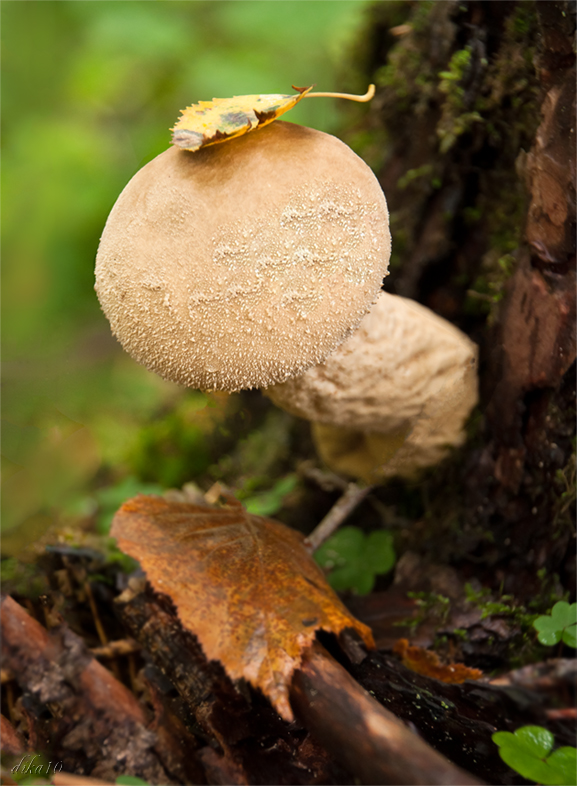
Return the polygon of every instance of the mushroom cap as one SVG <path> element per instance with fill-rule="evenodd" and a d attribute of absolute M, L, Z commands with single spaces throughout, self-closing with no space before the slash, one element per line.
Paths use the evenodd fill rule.
<path fill-rule="evenodd" d="M 463 424 L 477 401 L 477 346 L 457 328 L 425 307 L 408 299 L 382 292 L 373 308 L 360 324 L 356 332 L 321 364 L 301 375 L 264 391 L 274 403 L 293 414 L 314 421 L 313 435 L 322 458 L 333 469 L 365 479 L 398 475 L 410 477 L 419 469 L 436 463 L 446 454 L 448 446 L 461 444 L 464 440 Z"/>
<path fill-rule="evenodd" d="M 98 251 L 96 266 L 96 289 L 102 308 L 122 346 L 138 361 L 165 378 L 190 387 L 231 391 L 273 385 L 318 363 L 348 337 L 371 306 L 387 273 L 390 246 L 387 206 L 381 188 L 368 166 L 339 139 L 308 128 L 278 121 L 258 132 L 193 153 L 171 147 L 140 170 L 124 189 L 107 220 Z"/>

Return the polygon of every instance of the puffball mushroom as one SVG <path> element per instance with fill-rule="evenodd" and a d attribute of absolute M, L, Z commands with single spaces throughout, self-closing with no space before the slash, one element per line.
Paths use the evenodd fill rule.
<path fill-rule="evenodd" d="M 448 447 L 461 444 L 465 439 L 463 424 L 477 401 L 477 346 L 454 326 L 425 307 L 408 299 L 382 292 L 372 310 L 364 317 L 355 333 L 323 362 L 299 376 L 264 391 L 275 404 L 295 415 L 313 421 L 313 434 L 318 451 L 327 465 L 338 472 L 358 477 L 370 483 L 394 476 L 412 477 L 422 468 L 435 464 L 446 455 Z"/>
<path fill-rule="evenodd" d="M 96 292 L 118 340 L 136 360 L 165 378 L 193 388 L 230 391 L 274 385 L 317 364 L 348 337 L 374 302 L 387 271 L 390 248 L 387 207 L 381 188 L 369 167 L 339 139 L 309 128 L 278 121 L 257 132 L 192 153 L 172 147 L 142 168 L 127 185 L 111 211 L 102 236 L 96 261 Z"/>

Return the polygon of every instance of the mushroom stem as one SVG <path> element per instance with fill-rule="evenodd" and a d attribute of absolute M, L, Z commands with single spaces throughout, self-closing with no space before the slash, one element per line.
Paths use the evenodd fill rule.
<path fill-rule="evenodd" d="M 305 544 L 311 553 L 317 550 L 336 530 L 349 515 L 363 500 L 370 492 L 374 487 L 370 485 L 359 484 L 352 482 L 347 487 L 345 491 L 322 520 L 313 531 L 305 540 Z"/>
<path fill-rule="evenodd" d="M 305 98 L 316 97 L 323 97 L 340 98 L 358 102 L 369 102 L 375 95 L 375 84 L 370 84 L 365 95 L 358 95 L 346 93 L 330 92 L 323 92 L 307 93 Z"/>

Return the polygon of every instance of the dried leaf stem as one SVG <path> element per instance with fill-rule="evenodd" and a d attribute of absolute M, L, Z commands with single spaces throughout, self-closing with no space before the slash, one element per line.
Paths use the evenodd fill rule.
<path fill-rule="evenodd" d="M 323 97 L 340 98 L 358 102 L 368 102 L 375 96 L 375 84 L 370 84 L 365 95 L 359 95 L 344 93 L 323 92 L 309 93 L 304 98 L 317 97 Z"/>

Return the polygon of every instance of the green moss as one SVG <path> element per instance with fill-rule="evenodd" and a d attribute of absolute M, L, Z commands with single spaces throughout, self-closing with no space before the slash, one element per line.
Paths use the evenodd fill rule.
<path fill-rule="evenodd" d="M 408 170 L 398 181 L 397 185 L 400 190 L 404 190 L 410 184 L 417 180 L 425 178 L 429 181 L 433 171 L 433 164 L 426 164 L 420 167 Z"/>
<path fill-rule="evenodd" d="M 499 599 L 494 599 L 488 588 L 474 589 L 470 583 L 466 583 L 465 588 L 466 598 L 469 603 L 478 608 L 481 612 L 481 620 L 494 616 L 503 616 L 511 619 L 525 631 L 530 630 L 534 620 L 538 615 L 528 612 L 526 608 L 520 604 L 518 604 L 512 595 L 500 595 Z"/>
<path fill-rule="evenodd" d="M 482 90 L 478 93 L 474 108 L 484 116 L 495 115 L 487 129 L 492 145 L 506 147 L 518 151 L 524 137 L 532 139 L 539 117 L 537 103 L 539 99 L 539 87 L 533 63 L 536 49 L 538 24 L 535 3 L 526 1 L 517 4 L 514 12 L 505 19 L 505 28 L 502 45 L 489 65 Z"/>
<path fill-rule="evenodd" d="M 415 46 L 407 46 L 395 48 L 391 53 L 389 62 L 378 70 L 375 75 L 375 81 L 378 87 L 386 89 L 392 93 L 396 106 L 397 111 L 402 112 L 408 111 L 416 99 L 423 93 L 432 92 L 434 81 L 432 77 L 428 75 L 425 69 L 426 60 L 423 52 Z"/>
<path fill-rule="evenodd" d="M 391 234 L 394 239 L 391 250 L 391 256 L 389 262 L 389 269 L 393 271 L 401 267 L 407 249 L 409 245 L 409 234 L 407 229 L 403 224 L 403 216 L 397 212 L 390 213 L 390 226 Z"/>
<path fill-rule="evenodd" d="M 402 38 L 391 50 L 387 62 L 377 70 L 374 76 L 375 84 L 382 90 L 384 99 L 384 109 L 388 121 L 393 125 L 398 122 L 399 114 L 411 112 L 419 116 L 425 112 L 429 101 L 433 99 L 436 88 L 434 75 L 431 73 L 427 55 L 427 37 L 425 31 L 429 24 L 429 14 L 435 4 L 421 3 L 409 21 L 413 31 Z"/>
<path fill-rule="evenodd" d="M 207 469 L 210 463 L 210 456 L 206 430 L 197 417 L 198 413 L 209 405 L 209 398 L 200 392 L 194 392 L 180 403 L 175 410 L 170 411 L 141 430 L 130 452 L 129 461 L 130 468 L 134 474 L 144 481 L 156 482 L 165 487 L 176 487 L 199 475 Z"/>
<path fill-rule="evenodd" d="M 440 152 L 446 154 L 453 146 L 459 137 L 471 130 L 473 125 L 483 120 L 478 111 L 467 111 L 465 103 L 465 88 L 464 84 L 468 77 L 472 64 L 472 54 L 470 46 L 455 52 L 450 59 L 447 70 L 439 72 L 440 81 L 438 85 L 439 91 L 446 96 L 442 106 L 442 115 L 437 128 L 437 135 L 440 141 Z"/>
<path fill-rule="evenodd" d="M 434 0 L 422 0 L 422 2 L 418 3 L 416 9 L 411 18 L 411 24 L 415 33 L 420 33 L 425 31 L 429 25 L 429 18 L 435 4 Z"/>
<path fill-rule="evenodd" d="M 271 481 L 281 469 L 282 462 L 290 453 L 291 430 L 295 421 L 287 413 L 272 407 L 260 425 L 238 441 L 233 451 L 219 460 L 218 464 L 210 467 L 210 475 L 216 480 L 220 480 L 252 492 L 270 486 Z"/>
<path fill-rule="evenodd" d="M 553 522 L 555 529 L 558 529 L 566 527 L 573 528 L 573 521 L 571 513 L 575 508 L 576 496 L 576 455 L 574 451 L 570 456 L 566 466 L 556 471 L 554 483 L 554 490 L 556 497 Z"/>
<path fill-rule="evenodd" d="M 242 501 L 244 506 L 249 513 L 262 516 L 274 516 L 283 508 L 285 498 L 297 488 L 298 478 L 297 474 L 292 473 L 274 482 L 272 487 L 258 493 L 262 485 L 267 485 L 271 482 L 261 478 L 247 480 L 243 486 L 236 494 L 237 498 Z"/>
<path fill-rule="evenodd" d="M 366 128 L 354 131 L 344 135 L 347 143 L 352 150 L 364 160 L 373 171 L 377 172 L 383 167 L 387 154 L 389 143 L 389 136 L 384 128 L 380 127 L 370 129 Z"/>
<path fill-rule="evenodd" d="M 12 594 L 30 598 L 36 598 L 46 593 L 49 588 L 48 582 L 46 576 L 37 563 L 23 562 L 15 558 L 10 557 L 2 560 L 1 565 L 2 591 L 7 594 Z"/>
<path fill-rule="evenodd" d="M 408 592 L 407 596 L 415 601 L 418 610 L 416 616 L 402 621 L 397 624 L 407 626 L 414 630 L 425 621 L 435 620 L 440 625 L 446 623 L 450 614 L 451 603 L 449 598 L 441 594 L 433 592 Z"/>

